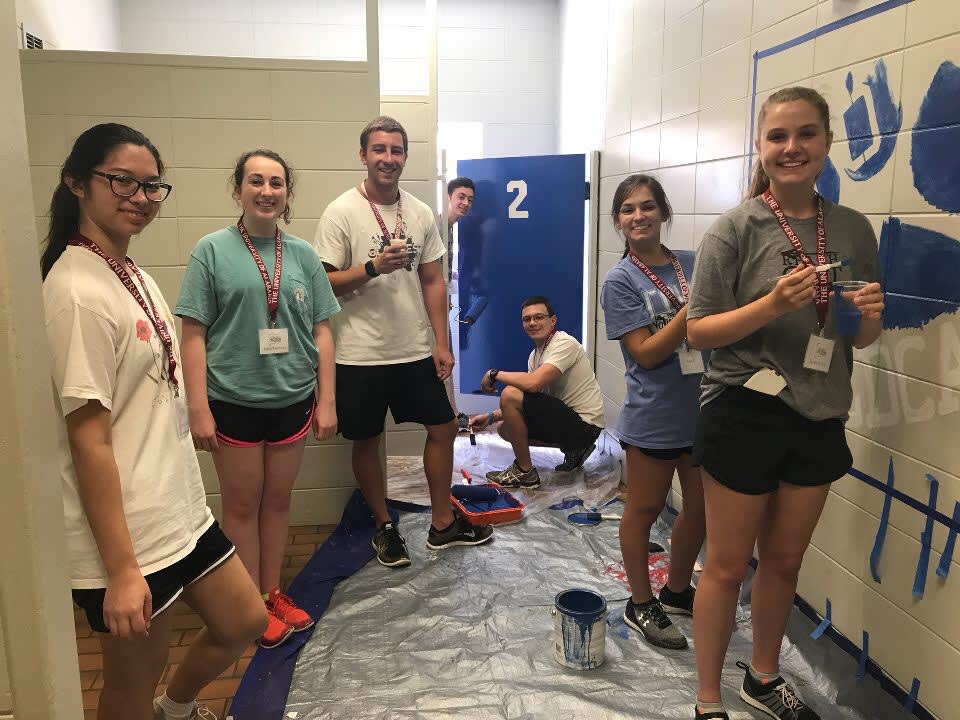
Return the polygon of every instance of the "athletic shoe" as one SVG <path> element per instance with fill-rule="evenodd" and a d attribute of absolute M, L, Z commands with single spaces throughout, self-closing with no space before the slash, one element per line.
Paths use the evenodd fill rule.
<path fill-rule="evenodd" d="M 650 644 L 669 649 L 685 649 L 688 645 L 686 639 L 674 625 L 664 611 L 659 601 L 655 598 L 647 603 L 640 605 L 633 604 L 632 600 L 628 600 L 624 616 L 624 621 L 628 626 L 641 633 Z"/>
<path fill-rule="evenodd" d="M 564 452 L 564 461 L 555 467 L 555 471 L 562 472 L 572 471 L 581 468 L 594 450 L 596 445 L 592 443 L 588 446 Z"/>
<path fill-rule="evenodd" d="M 266 629 L 258 642 L 261 647 L 268 648 L 276 647 L 286 641 L 294 632 L 293 628 L 274 613 L 268 605 L 267 610 L 268 623 Z"/>
<path fill-rule="evenodd" d="M 695 706 L 695 711 L 694 720 L 729 720 L 729 716 L 727 712 L 723 711 L 701 711 L 699 706 Z"/>
<path fill-rule="evenodd" d="M 186 720 L 218 720 L 218 716 L 206 706 L 199 705 L 195 705 L 193 710 Z M 157 704 L 160 697 L 154 699 L 154 720 L 168 720 L 166 713 Z"/>
<path fill-rule="evenodd" d="M 291 627 L 295 633 L 313 627 L 314 621 L 309 614 L 297 606 L 290 597 L 280 592 L 279 588 L 274 588 L 270 593 L 266 604 L 268 611 L 272 611 L 275 615 Z"/>
<path fill-rule="evenodd" d="M 465 518 L 455 512 L 453 521 L 449 527 L 441 531 L 436 530 L 431 526 L 428 533 L 427 547 L 434 550 L 440 550 L 459 545 L 479 545 L 485 543 L 493 537 L 493 528 L 488 525 L 473 525 Z"/>
<path fill-rule="evenodd" d="M 404 539 L 396 527 L 394 523 L 388 521 L 381 526 L 372 539 L 372 545 L 375 551 L 378 562 L 386 567 L 398 567 L 410 565 L 411 561 Z"/>
<path fill-rule="evenodd" d="M 540 486 L 540 477 L 535 467 L 531 467 L 529 471 L 523 471 L 514 461 L 509 467 L 503 470 L 490 472 L 486 475 L 487 479 L 500 485 L 507 488 L 515 488 L 534 489 Z"/>
<path fill-rule="evenodd" d="M 779 676 L 767 682 L 757 681 L 751 674 L 748 665 L 738 661 L 737 666 L 745 669 L 745 676 L 739 695 L 746 703 L 761 711 L 770 717 L 779 720 L 820 720 L 820 716 L 803 703 L 792 686 Z"/>
<path fill-rule="evenodd" d="M 685 590 L 679 593 L 672 592 L 667 586 L 664 586 L 659 593 L 659 599 L 663 609 L 669 614 L 688 615 L 693 616 L 694 604 L 695 590 L 692 586 L 688 586 Z"/>

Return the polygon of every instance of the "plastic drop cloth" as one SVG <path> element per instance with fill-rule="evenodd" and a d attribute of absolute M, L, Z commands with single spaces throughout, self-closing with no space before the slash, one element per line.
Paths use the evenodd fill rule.
<path fill-rule="evenodd" d="M 342 719 L 525 720 L 692 718 L 696 683 L 694 650 L 668 651 L 652 647 L 621 621 L 629 591 L 621 568 L 617 521 L 605 521 L 591 528 L 568 523 L 565 516 L 575 509 L 549 510 L 549 505 L 574 496 L 583 498 L 588 509 L 616 497 L 619 468 L 614 458 L 595 453 L 583 473 L 542 473 L 542 490 L 520 493 L 529 508 L 523 522 L 497 527 L 493 541 L 484 546 L 433 552 L 425 547 L 429 514 L 402 513 L 400 524 L 413 560 L 411 568 L 388 569 L 373 561 L 338 585 L 330 605 L 298 659 L 283 716 L 300 720 Z M 813 624 L 794 609 L 788 630 L 782 656 L 782 672 L 823 719 L 850 718 L 893 720 L 909 717 L 871 678 L 858 682 L 854 678 L 856 663 L 826 638 L 810 640 Z M 553 658 L 554 627 L 551 612 L 557 592 L 577 587 L 596 590 L 608 600 L 605 663 L 595 670 L 578 671 L 562 667 Z M 742 605 L 723 671 L 724 697 L 732 720 L 760 717 L 736 697 L 743 675 L 734 662 L 750 657 L 749 605 Z M 457 441 L 457 460 L 477 477 L 512 462 L 512 454 L 489 435 L 473 448 L 463 438 Z M 559 452 L 534 450 L 534 463 L 551 466 L 561 461 Z M 665 580 L 664 556 L 650 556 L 655 587 Z M 659 522 L 650 538 L 667 547 L 668 521 Z M 414 482 L 400 473 L 390 482 L 391 493 Z M 692 635 L 691 619 L 682 617 L 675 622 L 689 639 Z M 409 464 L 404 461 L 390 464 L 393 469 Z"/>

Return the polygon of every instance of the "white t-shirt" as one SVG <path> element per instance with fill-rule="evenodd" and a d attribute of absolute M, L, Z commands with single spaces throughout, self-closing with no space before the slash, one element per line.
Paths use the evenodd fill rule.
<path fill-rule="evenodd" d="M 199 467 L 190 434 L 177 415 L 184 391 L 179 345 L 174 334 L 174 320 L 154 280 L 143 272 L 148 294 L 173 335 L 181 399 L 175 398 L 173 388 L 167 381 L 167 355 L 149 318 L 102 258 L 85 248 L 69 246 L 52 268 L 43 285 L 47 335 L 52 357 L 55 398 L 64 417 L 95 399 L 110 411 L 113 452 L 119 472 L 124 513 L 139 567 L 144 575 L 166 568 L 189 554 L 213 521 L 205 496 Z M 72 586 L 76 589 L 106 588 L 108 578 L 79 496 L 78 483 L 64 424 L 58 424 L 59 464 Z M 131 276 L 143 295 L 143 287 Z"/>
<path fill-rule="evenodd" d="M 423 359 L 432 353 L 434 338 L 426 311 L 417 267 L 441 259 L 445 252 L 432 210 L 417 198 L 401 190 L 403 224 L 399 236 L 406 241 L 410 261 L 407 267 L 372 279 L 356 290 L 339 297 L 341 312 L 331 318 L 335 339 L 337 363 L 351 365 L 374 365 L 403 363 Z M 314 240 L 314 246 L 322 261 L 340 270 L 363 264 L 380 253 L 384 242 L 383 235 L 367 200 L 353 187 L 331 202 L 322 215 Z M 377 207 L 388 231 L 393 234 L 396 224 L 397 204 Z"/>
<path fill-rule="evenodd" d="M 584 422 L 601 428 L 605 426 L 600 388 L 584 349 L 576 339 L 563 331 L 557 331 L 549 341 L 542 354 L 535 348 L 528 357 L 528 372 L 533 372 L 544 364 L 554 365 L 562 375 L 543 391 L 559 399 L 576 412 Z"/>

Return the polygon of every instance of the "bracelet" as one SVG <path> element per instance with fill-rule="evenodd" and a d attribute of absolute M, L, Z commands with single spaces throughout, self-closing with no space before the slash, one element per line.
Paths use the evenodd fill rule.
<path fill-rule="evenodd" d="M 367 261 L 364 265 L 365 272 L 370 278 L 374 278 L 380 275 L 380 274 L 377 270 L 375 265 L 372 259 Z"/>
<path fill-rule="evenodd" d="M 487 418 L 487 424 L 490 425 L 494 423 L 495 421 L 495 416 L 494 412 L 489 412 Z"/>

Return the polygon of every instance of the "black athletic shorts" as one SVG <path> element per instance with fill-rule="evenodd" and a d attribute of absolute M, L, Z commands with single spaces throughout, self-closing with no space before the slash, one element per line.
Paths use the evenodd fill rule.
<path fill-rule="evenodd" d="M 593 444 L 603 429 L 587 423 L 571 408 L 556 397 L 540 392 L 529 393 L 524 391 L 522 410 L 530 440 L 548 446 L 557 447 L 566 452 L 583 449 Z"/>
<path fill-rule="evenodd" d="M 776 397 L 738 386 L 731 386 L 701 408 L 696 429 L 693 457 L 716 481 L 737 492 L 754 496 L 774 492 L 781 482 L 802 486 L 817 486 L 831 483 L 844 475 L 852 465 L 852 456 L 846 441 L 843 421 L 839 419 L 811 420 L 801 415 Z"/>
<path fill-rule="evenodd" d="M 620 445 L 625 450 L 629 447 L 633 447 L 649 457 L 660 460 L 671 461 L 679 460 L 685 454 L 691 454 L 693 450 L 692 446 L 660 449 L 648 448 L 632 445 L 621 440 Z"/>
<path fill-rule="evenodd" d="M 152 598 L 152 617 L 156 617 L 170 606 L 187 586 L 200 579 L 224 563 L 234 552 L 234 546 L 222 531 L 217 521 L 212 524 L 197 541 L 195 548 L 186 557 L 163 569 L 145 576 Z M 103 605 L 106 588 L 72 590 L 72 596 L 75 604 L 85 612 L 89 624 L 92 630 L 103 633 L 110 632 L 103 619 Z"/>
<path fill-rule="evenodd" d="M 388 407 L 396 423 L 413 422 L 423 425 L 442 425 L 453 420 L 454 416 L 443 380 L 438 379 L 432 355 L 421 360 L 404 363 L 381 365 L 336 365 L 336 401 L 339 432 L 346 438 L 352 440 L 363 440 L 375 437 L 383 432 Z"/>
<path fill-rule="evenodd" d="M 239 447 L 255 446 L 265 441 L 267 445 L 281 445 L 296 442 L 302 438 L 309 432 L 315 407 L 315 396 L 311 393 L 307 398 L 289 406 L 275 409 L 256 408 L 238 405 L 216 400 L 210 400 L 209 405 L 215 421 L 218 441 L 230 446 Z"/>

